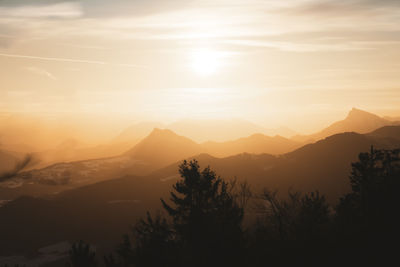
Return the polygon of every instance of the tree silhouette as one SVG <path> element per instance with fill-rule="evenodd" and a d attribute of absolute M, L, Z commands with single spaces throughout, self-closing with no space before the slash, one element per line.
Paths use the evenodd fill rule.
<path fill-rule="evenodd" d="M 265 190 L 261 196 L 257 212 L 259 220 L 245 231 L 242 225 L 244 210 L 252 194 L 248 184 L 244 183 L 238 188 L 235 181 L 230 183 L 224 181 L 209 168 L 201 169 L 197 161 L 184 161 L 179 167 L 180 178 L 174 186 L 168 202 L 161 198 L 162 205 L 169 217 L 165 218 L 159 214 L 153 218 L 148 212 L 146 218 L 139 221 L 133 229 L 133 243 L 127 235 L 117 250 L 118 260 L 110 256 L 105 258 L 106 266 L 111 267 L 144 266 L 229 266 L 291 266 L 295 265 L 324 266 L 330 263 L 333 267 L 345 263 L 356 265 L 380 265 L 397 255 L 396 246 L 389 245 L 398 240 L 400 225 L 398 206 L 400 202 L 400 150 L 376 150 L 372 148 L 369 153 L 361 153 L 358 161 L 352 164 L 352 171 L 350 176 L 351 192 L 343 196 L 335 210 L 331 209 L 325 197 L 317 191 L 308 193 L 291 192 L 284 198 L 278 196 L 277 191 Z M 336 255 L 334 259 L 330 255 Z"/>
<path fill-rule="evenodd" d="M 272 192 L 268 190 L 265 190 L 261 197 L 261 205 L 259 205 L 261 213 L 265 215 L 264 220 L 264 227 L 268 227 L 271 235 L 281 240 L 302 240 L 304 241 L 318 238 L 320 236 L 322 229 L 330 220 L 329 211 L 329 206 L 324 196 L 317 191 L 306 194 L 302 194 L 298 192 L 288 192 L 288 199 L 278 199 L 276 191 Z"/>
<path fill-rule="evenodd" d="M 338 230 L 339 238 L 346 241 L 345 248 L 351 247 L 356 259 L 358 255 L 368 264 L 375 261 L 376 264 L 382 264 L 382 260 L 387 259 L 396 254 L 396 252 L 389 255 L 393 248 L 390 244 L 396 242 L 400 236 L 399 234 L 400 216 L 399 211 L 400 197 L 399 193 L 400 185 L 400 150 L 377 150 L 372 147 L 370 153 L 361 153 L 359 156 L 359 161 L 352 164 L 352 171 L 350 177 L 352 191 L 341 198 L 340 202 L 336 209 L 337 213 L 336 217 Z M 364 258 L 359 255 L 366 255 Z"/>
<path fill-rule="evenodd" d="M 287 197 L 278 197 L 277 191 L 272 191 L 265 189 L 263 193 L 259 198 L 258 209 L 259 218 L 255 225 L 250 228 L 248 239 L 249 245 L 247 249 L 248 254 L 247 258 L 249 266 L 265 266 L 267 261 L 272 266 L 284 266 L 305 265 L 312 266 L 321 264 L 321 259 L 326 256 L 328 251 L 326 248 L 329 241 L 330 217 L 329 206 L 324 196 L 317 191 L 306 194 L 289 191 Z"/>
<path fill-rule="evenodd" d="M 122 267 L 127 266 L 129 265 L 125 265 L 121 262 L 115 258 L 113 254 L 111 254 L 107 256 L 106 254 L 104 257 L 104 263 L 106 267 Z"/>
<path fill-rule="evenodd" d="M 89 244 L 85 244 L 81 239 L 81 241 L 74 243 L 71 248 L 69 252 L 69 261 L 68 266 L 73 267 L 96 267 L 97 265 L 95 258 L 96 254 L 91 248 Z"/>
<path fill-rule="evenodd" d="M 351 216 L 352 221 L 357 222 L 358 226 L 369 227 L 376 227 L 383 222 L 390 223 L 395 211 L 400 199 L 398 192 L 400 184 L 400 149 L 394 150 L 377 150 L 372 147 L 370 153 L 361 153 L 359 156 L 359 161 L 352 164 L 352 171 L 350 176 L 350 180 L 352 188 L 352 192 L 343 196 L 337 209 L 339 216 L 347 217 Z"/>
<path fill-rule="evenodd" d="M 243 209 L 249 197 L 250 191 L 247 183 L 235 192 L 235 183 L 226 183 L 208 167 L 202 170 L 195 159 L 189 162 L 185 161 L 180 165 L 179 170 L 182 179 L 175 184 L 171 193 L 171 205 L 161 198 L 162 205 L 171 219 L 171 224 L 160 214 L 153 218 L 148 212 L 146 218 L 139 221 L 133 229 L 133 244 L 126 235 L 123 242 L 116 251 L 121 261 L 117 261 L 111 256 L 105 258 L 106 266 L 219 266 L 227 264 L 235 266 L 239 263 L 238 259 L 243 245 L 243 234 L 242 229 Z"/>
<path fill-rule="evenodd" d="M 173 227 L 187 259 L 187 264 L 194 266 L 201 266 L 213 264 L 217 265 L 223 262 L 227 264 L 231 261 L 238 263 L 234 260 L 235 250 L 239 249 L 242 241 L 242 230 L 241 225 L 243 217 L 243 210 L 236 201 L 235 197 L 232 192 L 233 188 L 219 177 L 208 167 L 202 170 L 195 159 L 189 162 L 185 161 L 179 166 L 179 171 L 182 178 L 173 187 L 175 192 L 171 192 L 171 199 L 172 205 L 167 204 L 164 200 L 161 200 L 164 208 L 173 219 Z"/>

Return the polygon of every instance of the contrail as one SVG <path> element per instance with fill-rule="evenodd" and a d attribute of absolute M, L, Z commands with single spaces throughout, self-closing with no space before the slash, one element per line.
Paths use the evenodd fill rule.
<path fill-rule="evenodd" d="M 83 63 L 89 64 L 104 65 L 110 65 L 126 67 L 142 68 L 146 68 L 148 67 L 139 65 L 131 64 L 117 64 L 100 61 L 86 60 L 77 59 L 61 58 L 46 57 L 34 56 L 26 55 L 10 54 L 0 53 L 0 56 L 5 57 L 15 58 L 32 59 L 36 60 L 53 61 L 62 62 Z"/>

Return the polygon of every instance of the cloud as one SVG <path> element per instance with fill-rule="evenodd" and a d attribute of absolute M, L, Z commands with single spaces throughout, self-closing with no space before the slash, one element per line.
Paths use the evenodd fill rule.
<path fill-rule="evenodd" d="M 244 48 L 248 47 L 253 49 L 271 48 L 283 51 L 300 52 L 338 51 L 352 51 L 361 50 L 382 49 L 389 46 L 396 46 L 400 45 L 400 31 L 349 31 L 333 31 L 301 32 L 289 33 L 265 36 L 247 36 L 236 38 L 228 38 L 219 40 L 219 43 L 228 45 L 240 48 Z"/>
<path fill-rule="evenodd" d="M 282 51 L 301 52 L 308 52 L 331 51 L 347 51 L 360 50 L 373 49 L 367 46 L 360 43 L 344 44 L 327 44 L 309 43 L 277 41 L 262 41 L 248 40 L 242 39 L 244 40 L 226 40 L 222 42 L 232 45 L 248 47 L 263 48 L 270 48 L 277 49 Z"/>
<path fill-rule="evenodd" d="M 48 78 L 53 80 L 57 80 L 57 78 L 51 73 L 44 69 L 36 67 L 26 67 L 25 69 L 32 73 L 36 74 L 37 75 L 48 77 Z"/>
<path fill-rule="evenodd" d="M 85 60 L 77 59 L 62 58 L 46 57 L 34 56 L 26 55 L 10 54 L 0 53 L 0 56 L 5 57 L 16 58 L 31 59 L 49 61 L 69 62 L 76 63 L 83 63 L 94 64 L 103 65 L 107 63 L 100 61 Z"/>
<path fill-rule="evenodd" d="M 77 18 L 83 15 L 83 12 L 80 4 L 76 2 L 68 2 L 54 3 L 46 5 L 30 5 L 4 6 L 0 5 L 0 17 L 8 17 L 31 18 Z"/>
<path fill-rule="evenodd" d="M 395 44 L 398 40 L 398 26 L 400 22 L 400 0 L 348 0 L 344 1 L 324 0 L 302 0 L 288 1 L 260 0 L 170 0 L 118 0 L 52 1 L 48 0 L 34 1 L 0 1 L 0 35 L 4 30 L 5 25 L 21 31 L 20 39 L 27 43 L 27 39 L 36 40 L 50 40 L 57 39 L 57 44 L 64 42 L 66 46 L 95 50 L 106 50 L 114 44 L 126 43 L 136 47 L 144 43 L 149 44 L 148 49 L 175 49 L 179 46 L 191 46 L 203 42 L 213 45 L 222 44 L 259 49 L 270 48 L 286 51 L 310 52 L 315 51 L 345 51 L 374 49 L 387 44 Z M 74 44 L 74 38 L 81 38 L 96 46 L 79 43 Z M 52 14 L 69 20 L 53 20 Z M 2 18 L 1 13 L 2 8 L 8 11 L 5 15 L 10 17 Z M 83 60 L 87 64 L 106 64 L 103 62 L 95 62 Z M 10 44 L 0 37 L 0 46 Z M 76 61 L 68 59 L 46 59 L 41 60 L 53 60 Z M 311 38 L 306 37 L 305 34 L 316 35 Z"/>
<path fill-rule="evenodd" d="M 396 11 L 396 9 L 400 7 L 400 1 L 396 0 L 348 0 L 344 1 L 330 0 L 312 0 L 310 1 L 297 1 L 301 3 L 299 3 L 284 7 L 279 11 L 287 11 L 295 15 L 319 16 L 336 17 L 347 17 L 375 15 L 385 13 L 389 11 Z"/>
<path fill-rule="evenodd" d="M 9 7 L 28 6 L 36 6 L 49 5 L 57 3 L 70 2 L 76 2 L 79 0 L 0 0 L 0 6 Z"/>
<path fill-rule="evenodd" d="M 82 9 L 84 16 L 93 18 L 96 17 L 110 17 L 131 15 L 140 16 L 174 10 L 181 9 L 197 1 L 193 0 L 117 0 L 45 0 L 0 0 L 0 7 L 5 7 L 24 8 L 28 7 L 43 8 L 47 6 L 66 4 L 79 5 Z"/>
<path fill-rule="evenodd" d="M 0 53 L 0 57 L 19 58 L 24 59 L 41 60 L 46 61 L 65 62 L 78 63 L 82 63 L 100 65 L 107 65 L 124 67 L 135 68 L 147 68 L 147 66 L 134 64 L 126 63 L 113 63 L 101 61 L 88 60 L 80 59 L 58 58 L 50 57 L 45 57 L 26 55 L 12 54 Z"/>

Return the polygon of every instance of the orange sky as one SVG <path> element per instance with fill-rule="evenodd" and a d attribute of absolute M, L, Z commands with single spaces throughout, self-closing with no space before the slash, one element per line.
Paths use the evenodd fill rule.
<path fill-rule="evenodd" d="M 353 106 L 386 115 L 398 115 L 400 100 L 400 2 L 395 0 L 295 0 L 291 1 L 255 0 L 146 0 L 88 0 L 84 1 L 32 0 L 2 0 L 0 6 L 0 111 L 55 114 L 107 113 L 131 118 L 135 121 L 146 120 L 162 120 L 171 121 L 183 118 L 241 118 L 271 126 L 287 125 L 297 130 L 310 131 L 342 117 Z"/>

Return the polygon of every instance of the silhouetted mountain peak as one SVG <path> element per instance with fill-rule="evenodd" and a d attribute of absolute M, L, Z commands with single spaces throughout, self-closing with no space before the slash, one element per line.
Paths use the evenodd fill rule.
<path fill-rule="evenodd" d="M 154 128 L 150 134 L 147 136 L 150 137 L 167 136 L 178 136 L 177 134 L 172 131 L 168 129 Z"/>
<path fill-rule="evenodd" d="M 361 110 L 356 108 L 352 108 L 352 109 L 348 114 L 345 120 L 355 120 L 359 121 L 374 120 L 383 120 L 383 119 L 376 115 L 372 113 Z"/>
<path fill-rule="evenodd" d="M 389 125 L 396 125 L 399 123 L 389 121 L 372 113 L 367 112 L 356 108 L 353 108 L 348 114 L 344 120 L 338 121 L 332 124 L 328 127 L 317 133 L 308 136 L 304 136 L 296 137 L 295 141 L 296 140 L 300 141 L 311 140 L 319 140 L 332 135 L 340 133 L 349 132 L 355 132 L 365 134 L 375 130 L 381 127 Z"/>
<path fill-rule="evenodd" d="M 169 164 L 175 161 L 183 159 L 187 157 L 192 156 L 201 152 L 201 146 L 188 138 L 178 135 L 172 131 L 167 129 L 154 128 L 152 132 L 145 138 L 125 154 L 138 159 L 148 162 L 151 162 L 158 165 Z"/>
<path fill-rule="evenodd" d="M 194 141 L 184 136 L 179 135 L 172 131 L 168 129 L 154 128 L 152 132 L 141 142 L 138 144 L 145 142 L 147 143 L 152 142 L 176 142 L 180 143 L 182 142 L 186 143 L 190 143 L 194 145 L 197 145 Z"/>

